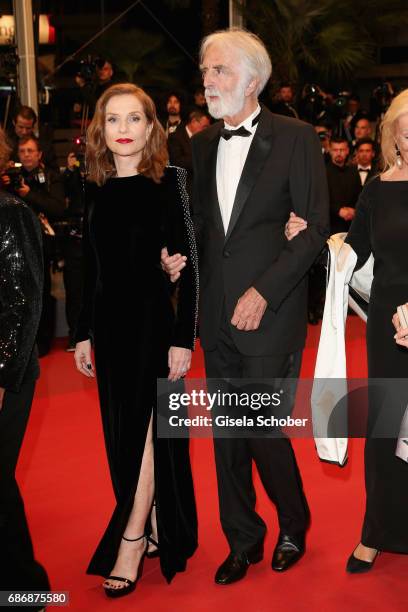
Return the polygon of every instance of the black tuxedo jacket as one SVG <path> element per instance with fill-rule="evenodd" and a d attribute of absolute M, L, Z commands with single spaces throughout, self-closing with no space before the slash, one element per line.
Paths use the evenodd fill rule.
<path fill-rule="evenodd" d="M 170 164 L 187 169 L 187 177 L 186 186 L 190 201 L 192 196 L 192 178 L 193 174 L 192 161 L 192 149 L 191 140 L 186 130 L 185 123 L 179 125 L 176 131 L 170 134 L 168 138 L 168 145 Z"/>
<path fill-rule="evenodd" d="M 168 138 L 168 145 L 170 161 L 171 165 L 179 166 L 185 168 L 188 172 L 192 172 L 192 151 L 191 140 L 186 130 L 186 126 L 182 122 L 175 132 L 171 133 Z"/>
<path fill-rule="evenodd" d="M 275 115 L 263 108 L 239 183 L 228 229 L 225 236 L 217 195 L 216 176 L 217 151 L 222 123 L 218 122 L 192 138 L 194 181 L 193 211 L 199 249 L 200 271 L 200 337 L 204 350 L 213 350 L 216 346 L 224 301 L 227 315 L 230 321 L 238 299 L 249 287 L 254 286 L 269 304 L 257 331 L 240 331 L 231 325 L 231 333 L 238 350 L 245 355 L 260 356 L 293 352 L 304 346 L 307 324 L 307 272 L 324 245 L 329 232 L 328 215 L 328 196 L 325 170 L 319 141 L 312 126 L 297 120 Z M 284 236 L 284 226 L 292 210 L 308 221 L 308 227 L 289 243 Z"/>

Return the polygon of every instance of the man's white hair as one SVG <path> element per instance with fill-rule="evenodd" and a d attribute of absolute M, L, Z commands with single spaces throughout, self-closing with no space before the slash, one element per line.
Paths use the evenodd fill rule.
<path fill-rule="evenodd" d="M 237 51 L 240 55 L 243 66 L 251 79 L 256 78 L 258 82 L 256 93 L 257 97 L 264 88 L 272 72 L 272 66 L 270 58 L 265 46 L 258 36 L 246 30 L 236 28 L 232 28 L 227 30 L 221 30 L 213 33 L 205 37 L 201 43 L 200 52 L 200 63 L 202 64 L 204 56 L 210 46 L 216 44 L 230 50 Z"/>

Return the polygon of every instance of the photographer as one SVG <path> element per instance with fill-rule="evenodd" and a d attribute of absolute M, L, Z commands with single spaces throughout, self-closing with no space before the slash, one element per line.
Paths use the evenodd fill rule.
<path fill-rule="evenodd" d="M 55 319 L 55 299 L 50 295 L 51 287 L 50 264 L 54 257 L 55 237 L 51 224 L 63 215 L 65 206 L 63 183 L 60 173 L 42 163 L 42 153 L 38 139 L 31 135 L 20 140 L 18 146 L 18 157 L 22 166 L 18 170 L 12 168 L 6 171 L 2 178 L 3 186 L 23 199 L 28 206 L 39 216 L 43 231 L 44 255 L 44 282 L 43 309 L 37 339 L 40 357 L 48 353 L 54 333 Z"/>
<path fill-rule="evenodd" d="M 12 150 L 9 158 L 15 161 L 18 156 L 18 146 L 21 139 L 29 137 L 36 138 L 35 133 L 35 128 L 37 121 L 37 116 L 34 110 L 28 106 L 20 106 L 15 113 L 12 120 L 12 128 L 7 131 L 7 140 Z M 51 167 L 56 170 L 59 170 L 56 153 L 51 140 L 51 135 L 47 129 L 41 129 L 39 138 L 43 161 L 47 167 Z"/>

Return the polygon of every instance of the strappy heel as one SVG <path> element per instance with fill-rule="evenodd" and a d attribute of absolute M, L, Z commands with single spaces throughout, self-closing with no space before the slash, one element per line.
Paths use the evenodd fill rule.
<path fill-rule="evenodd" d="M 160 553 L 159 550 L 159 546 L 158 542 L 154 540 L 151 536 L 146 536 L 147 538 L 148 543 L 150 543 L 156 547 L 156 548 L 150 551 L 146 549 L 146 557 L 150 559 L 154 558 L 159 557 Z"/>
<path fill-rule="evenodd" d="M 150 559 L 159 557 L 160 554 L 159 549 L 159 543 L 150 536 L 152 535 L 147 535 L 146 538 L 147 536 L 148 543 L 151 543 L 154 547 L 155 545 L 155 549 L 149 551 L 147 547 L 146 553 L 146 557 Z M 154 501 L 153 500 L 152 509 L 156 507 L 156 502 Z M 157 516 L 156 518 L 156 525 L 157 523 Z"/>
<path fill-rule="evenodd" d="M 144 533 L 143 535 L 133 539 L 122 536 L 122 539 L 128 542 L 135 542 L 140 540 L 145 539 L 145 549 L 141 557 L 138 568 L 136 577 L 134 581 L 133 581 L 128 578 L 113 575 L 109 575 L 105 580 L 115 580 L 120 581 L 125 583 L 125 586 L 123 587 L 116 588 L 103 585 L 104 590 L 106 595 L 111 598 L 117 598 L 125 596 L 129 594 L 135 590 L 138 581 L 141 577 L 143 570 L 144 557 L 146 556 L 147 543 L 148 539 Z"/>

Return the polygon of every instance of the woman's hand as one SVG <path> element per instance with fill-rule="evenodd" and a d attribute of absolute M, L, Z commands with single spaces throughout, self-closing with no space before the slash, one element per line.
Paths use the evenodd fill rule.
<path fill-rule="evenodd" d="M 285 235 L 288 241 L 292 240 L 296 236 L 303 230 L 307 229 L 307 221 L 302 218 L 297 216 L 294 212 L 291 212 L 288 222 L 285 225 Z"/>
<path fill-rule="evenodd" d="M 76 366 L 78 371 L 82 374 L 88 377 L 95 377 L 95 373 L 92 362 L 91 349 L 91 344 L 90 340 L 86 340 L 77 343 L 76 345 L 74 357 Z"/>
<path fill-rule="evenodd" d="M 169 370 L 168 379 L 174 382 L 181 378 L 187 373 L 191 366 L 191 357 L 192 353 L 190 349 L 172 346 L 169 350 L 168 357 L 168 362 Z"/>
<path fill-rule="evenodd" d="M 406 348 L 408 348 L 408 328 L 402 328 L 400 322 L 397 311 L 393 316 L 392 321 L 397 333 L 393 336 L 397 344 Z"/>

